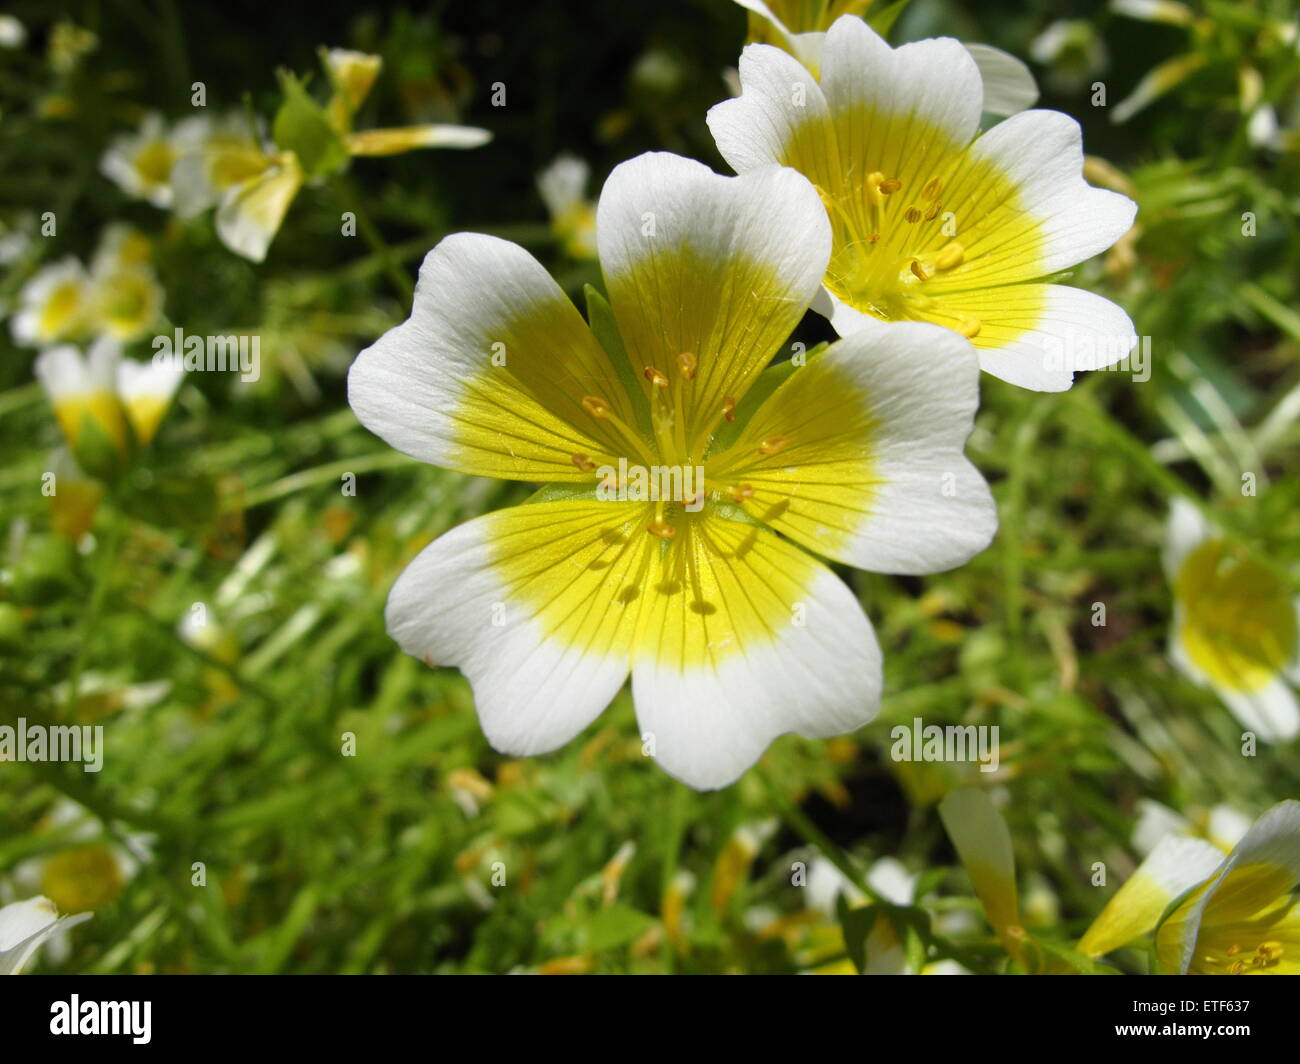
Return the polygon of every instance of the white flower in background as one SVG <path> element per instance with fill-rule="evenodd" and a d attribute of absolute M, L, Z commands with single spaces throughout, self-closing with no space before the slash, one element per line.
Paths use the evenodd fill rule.
<path fill-rule="evenodd" d="M 122 358 L 120 343 L 106 338 L 94 342 L 85 356 L 75 347 L 66 345 L 45 349 L 35 361 L 35 374 L 50 402 L 68 445 L 81 458 L 84 435 L 89 425 L 124 458 L 137 445 L 147 444 L 153 437 L 185 373 L 172 362 L 144 363 Z"/>
<path fill-rule="evenodd" d="M 595 206 L 585 195 L 590 171 L 586 161 L 570 154 L 562 154 L 537 176 L 537 188 L 550 216 L 552 229 L 567 254 L 575 258 L 596 259 L 597 255 L 595 231 Z"/>
<path fill-rule="evenodd" d="M 65 930 L 90 918 L 90 912 L 61 918 L 53 902 L 43 896 L 0 906 L 0 975 L 19 975 L 38 948 L 56 931 Z"/>
<path fill-rule="evenodd" d="M 172 171 L 173 209 L 179 217 L 188 219 L 219 204 L 227 192 L 267 170 L 274 161 L 274 148 L 265 144 L 250 128 L 247 117 L 242 113 L 233 113 L 211 123 L 202 137 L 177 158 Z"/>
<path fill-rule="evenodd" d="M 856 16 L 868 7 L 870 3 L 836 3 L 819 5 L 766 3 L 761 0 L 734 0 L 766 23 L 765 42 L 782 48 L 798 59 L 803 66 L 816 75 L 821 67 L 827 29 L 842 15 Z M 1001 50 L 985 44 L 963 45 L 980 70 L 982 82 L 982 111 L 997 116 L 1008 116 L 1033 106 L 1038 97 L 1038 89 L 1027 66 L 1017 58 Z M 779 15 L 774 7 L 782 9 Z"/>
<path fill-rule="evenodd" d="M 173 203 L 172 172 L 177 160 L 204 138 L 207 125 L 206 116 L 198 115 L 185 119 L 168 129 L 161 115 L 150 112 L 144 119 L 138 130 L 115 137 L 101 160 L 101 171 L 131 197 L 145 200 L 159 208 L 169 208 Z"/>
<path fill-rule="evenodd" d="M 240 121 L 228 120 L 179 155 L 173 173 L 179 214 L 189 218 L 215 203 L 217 235 L 229 249 L 253 262 L 262 262 L 294 199 L 308 178 L 298 155 L 273 144 L 264 144 Z M 421 148 L 474 148 L 489 142 L 492 133 L 482 128 L 443 124 L 431 124 L 358 131 L 353 128 L 354 120 L 382 67 L 381 57 L 344 49 L 321 49 L 320 57 L 334 92 L 323 111 L 341 146 L 343 163 L 350 157 L 391 155 Z"/>
<path fill-rule="evenodd" d="M 18 296 L 19 308 L 9 322 L 14 343 L 25 346 L 43 346 L 83 335 L 86 331 L 90 312 L 90 279 L 81 263 L 75 257 L 67 257 L 38 271 L 24 286 Z"/>
<path fill-rule="evenodd" d="M 1174 835 L 1166 836 L 1115 894 L 1079 942 L 1079 951 L 1090 956 L 1102 956 L 1155 929 L 1155 951 L 1160 971 L 1167 974 L 1300 974 L 1300 904 L 1295 891 L 1300 882 L 1300 802 L 1287 800 L 1271 808 L 1252 825 L 1226 857 L 1219 848 L 1203 840 Z"/>
<path fill-rule="evenodd" d="M 1233 848 L 1250 827 L 1251 821 L 1247 815 L 1227 805 L 1217 805 L 1207 811 L 1194 811 L 1189 819 L 1159 802 L 1143 798 L 1138 804 L 1138 819 L 1132 835 L 1132 844 L 1139 853 L 1146 855 L 1168 834 L 1189 835 L 1204 838 L 1226 853 Z"/>
<path fill-rule="evenodd" d="M 1103 38 L 1092 22 L 1083 19 L 1071 20 L 1058 19 L 1049 24 L 1030 44 L 1029 53 L 1036 62 L 1048 67 L 1047 80 L 1051 87 L 1063 93 L 1076 92 L 1087 86 L 1106 69 L 1109 63 L 1109 55 Z"/>
<path fill-rule="evenodd" d="M 984 91 L 979 67 L 961 43 L 950 39 L 924 40 L 894 50 L 859 19 L 845 16 L 828 30 L 816 75 L 780 48 L 758 44 L 746 47 L 739 64 L 743 94 L 713 107 L 707 117 L 720 152 L 739 173 L 776 162 L 796 168 L 817 186 L 835 233 L 823 294 L 815 304 L 843 337 L 876 322 L 928 321 L 969 337 L 986 372 L 1034 391 L 1069 388 L 1074 370 L 1101 368 L 1123 359 L 1137 338 L 1125 311 L 1094 293 L 1043 280 L 1108 248 L 1131 228 L 1136 205 L 1124 196 L 1089 186 L 1084 180 L 1080 127 L 1071 117 L 1049 110 L 1022 111 L 977 137 Z"/>
<path fill-rule="evenodd" d="M 809 862 L 806 889 L 809 908 L 815 910 L 828 920 L 836 920 L 836 900 L 841 894 L 852 909 L 870 904 L 871 900 L 828 860 L 819 856 Z M 865 947 L 866 968 L 863 974 L 916 974 L 907 962 L 905 950 L 892 923 L 883 914 L 878 916 L 867 936 Z M 891 857 L 882 857 L 875 861 L 867 872 L 867 884 L 884 901 L 897 906 L 916 905 L 915 891 L 917 879 L 900 861 Z M 925 964 L 920 973 L 926 975 L 969 974 L 968 970 L 955 961 L 943 960 Z M 940 927 L 951 914 L 942 914 L 936 922 Z"/>
<path fill-rule="evenodd" d="M 1269 742 L 1288 741 L 1300 733 L 1300 708 L 1292 685 L 1300 680 L 1300 597 L 1294 596 L 1284 580 L 1257 562 L 1240 554 L 1203 516 L 1198 508 L 1185 498 L 1176 498 L 1172 503 L 1163 556 L 1164 569 L 1174 594 L 1174 615 L 1168 651 L 1175 665 L 1197 683 L 1212 688 L 1243 726 Z"/>
<path fill-rule="evenodd" d="M 129 226 L 116 224 L 105 230 L 91 265 L 90 313 L 93 330 L 98 334 L 126 343 L 147 336 L 156 324 L 162 311 L 164 293 L 150 264 L 152 249 L 147 238 Z"/>
<path fill-rule="evenodd" d="M 606 350 L 544 267 L 517 245 L 489 236 L 459 233 L 444 240 L 424 259 L 411 317 L 360 354 L 349 372 L 349 401 L 363 424 L 406 454 L 473 475 L 561 485 L 542 498 L 465 522 L 429 545 L 398 579 L 386 607 L 388 630 L 405 651 L 429 663 L 458 665 L 470 681 L 485 734 L 497 749 L 516 755 L 541 754 L 566 744 L 596 718 L 630 678 L 639 726 L 660 766 L 696 788 L 724 787 L 746 771 L 775 737 L 790 731 L 819 738 L 855 729 L 875 715 L 880 694 L 879 650 L 870 623 L 848 586 L 796 543 L 843 563 L 883 572 L 933 572 L 959 565 L 989 543 L 997 521 L 987 485 L 962 454 L 977 402 L 978 368 L 968 344 L 945 330 L 918 324 L 866 332 L 764 375 L 818 288 L 830 249 L 826 215 L 813 188 L 794 171 L 776 166 L 728 179 L 678 156 L 653 152 L 616 167 L 600 196 L 596 235 L 613 317 Z M 598 499 L 597 489 L 620 461 L 679 471 L 703 467 L 704 482 L 679 499 Z"/>
<path fill-rule="evenodd" d="M 0 15 L 0 47 L 13 49 L 22 47 L 27 38 L 26 28 L 20 20 L 10 15 Z"/>

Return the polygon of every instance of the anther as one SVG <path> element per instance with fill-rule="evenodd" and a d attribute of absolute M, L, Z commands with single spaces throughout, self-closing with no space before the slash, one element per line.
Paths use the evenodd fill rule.
<path fill-rule="evenodd" d="M 611 412 L 607 403 L 602 399 L 598 397 L 589 395 L 582 398 L 581 403 L 585 410 L 592 416 L 599 419 L 605 419 L 609 417 Z"/>
<path fill-rule="evenodd" d="M 936 200 L 929 208 L 924 215 L 925 220 L 932 220 L 937 217 L 942 209 L 942 204 L 940 201 Z"/>
<path fill-rule="evenodd" d="M 890 195 L 900 190 L 902 186 L 901 181 L 895 178 L 891 178 L 881 182 L 878 187 L 880 192 L 885 195 Z"/>
<path fill-rule="evenodd" d="M 729 395 L 724 397 L 723 406 L 723 414 L 725 419 L 729 422 L 735 422 L 736 399 Z"/>
<path fill-rule="evenodd" d="M 904 215 L 905 220 L 910 223 L 915 223 L 920 221 L 923 213 L 917 208 L 913 206 L 908 208 Z"/>
<path fill-rule="evenodd" d="M 913 260 L 910 264 L 910 269 L 913 275 L 923 282 L 929 280 L 929 276 L 922 267 L 919 261 Z"/>
<path fill-rule="evenodd" d="M 959 315 L 957 330 L 968 338 L 973 339 L 980 333 L 982 326 L 982 322 L 977 318 L 965 315 Z"/>
<path fill-rule="evenodd" d="M 693 380 L 695 376 L 697 367 L 697 361 L 694 355 L 689 352 L 683 352 L 678 354 L 676 360 L 680 376 L 687 381 Z"/>
<path fill-rule="evenodd" d="M 574 453 L 569 458 L 580 471 L 585 473 L 590 472 L 596 468 L 595 464 L 588 455 L 581 453 Z"/>
<path fill-rule="evenodd" d="M 759 444 L 758 449 L 762 454 L 770 456 L 776 454 L 786 447 L 789 441 L 783 435 L 775 435 L 762 439 Z"/>
<path fill-rule="evenodd" d="M 670 524 L 661 520 L 654 520 L 647 524 L 647 531 L 651 534 L 666 540 L 670 540 L 674 538 L 675 534 L 675 528 Z"/>
<path fill-rule="evenodd" d="M 873 233 L 864 238 L 868 244 L 873 244 L 879 241 L 881 237 L 881 233 Z"/>
<path fill-rule="evenodd" d="M 951 270 L 961 264 L 964 258 L 964 246 L 954 241 L 947 244 L 936 255 L 934 265 L 941 271 Z"/>
<path fill-rule="evenodd" d="M 930 201 L 936 198 L 939 194 L 943 187 L 942 181 L 937 178 L 932 178 L 923 188 L 921 194 L 921 198 L 926 201 Z"/>
<path fill-rule="evenodd" d="M 653 366 L 646 366 L 643 371 L 643 377 L 653 385 L 660 388 L 667 388 L 670 382 L 666 376 Z"/>
<path fill-rule="evenodd" d="M 730 493 L 734 501 L 739 503 L 754 496 L 755 492 L 754 488 L 745 482 L 730 489 Z"/>

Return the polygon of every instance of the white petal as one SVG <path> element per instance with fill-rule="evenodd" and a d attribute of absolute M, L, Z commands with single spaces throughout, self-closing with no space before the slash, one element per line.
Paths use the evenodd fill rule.
<path fill-rule="evenodd" d="M 976 43 L 964 45 L 978 67 L 983 85 L 983 112 L 1001 116 L 1009 116 L 1028 109 L 1037 101 L 1039 94 L 1033 75 L 1023 62 L 1006 52 L 988 45 Z"/>
<path fill-rule="evenodd" d="M 1245 728 L 1256 733 L 1265 742 L 1288 742 L 1300 733 L 1300 707 L 1295 693 L 1286 680 L 1279 676 L 1259 690 L 1249 692 L 1216 687 L 1219 696 Z"/>
<path fill-rule="evenodd" d="M 578 472 L 570 458 L 575 454 L 590 455 L 598 464 L 626 448 L 605 432 L 609 422 L 595 420 L 581 405 L 585 395 L 601 397 L 627 422 L 633 418 L 627 391 L 575 307 L 542 265 L 517 244 L 485 235 L 460 232 L 444 239 L 427 255 L 421 267 L 409 320 L 390 330 L 357 357 L 348 375 L 349 401 L 361 422 L 396 448 L 420 460 L 474 474 L 546 482 L 563 480 L 591 482 L 592 475 Z"/>
<path fill-rule="evenodd" d="M 1169 517 L 1166 524 L 1164 544 L 1162 552 L 1162 563 L 1166 577 L 1172 583 L 1177 577 L 1184 561 L 1195 549 L 1212 537 L 1214 531 L 1200 509 L 1185 497 L 1176 497 L 1171 501 Z"/>
<path fill-rule="evenodd" d="M 902 128 L 919 119 L 947 134 L 958 145 L 966 145 L 978 128 L 983 97 L 979 69 L 967 49 L 951 37 L 917 41 L 894 50 L 860 18 L 844 15 L 831 26 L 825 38 L 820 81 L 832 113 L 841 114 L 859 108 L 877 112 L 882 125 L 872 126 L 873 135 L 882 142 L 889 138 L 889 128 Z"/>
<path fill-rule="evenodd" d="M 666 153 L 647 153 L 615 168 L 604 186 L 597 211 L 597 241 L 612 308 L 633 367 L 670 366 L 681 352 L 693 352 L 700 367 L 685 400 L 685 419 L 692 427 L 713 421 L 728 394 L 739 398 L 785 342 L 818 289 L 830 256 L 831 232 L 825 210 L 812 184 L 794 170 L 772 165 L 734 177 L 720 177 L 698 162 Z"/>
<path fill-rule="evenodd" d="M 564 153 L 558 156 L 538 175 L 537 182 L 538 191 L 549 213 L 553 216 L 560 215 L 583 200 L 589 175 L 589 166 L 585 161 L 571 154 Z"/>
<path fill-rule="evenodd" d="M 812 74 L 794 57 L 782 49 L 767 44 L 751 44 L 743 50 L 739 63 L 742 95 L 713 106 L 707 114 L 708 125 L 723 158 L 739 173 L 784 160 L 789 147 L 801 129 L 828 122 L 829 110 L 821 88 Z M 814 135 L 833 138 L 833 130 L 827 124 Z"/>
<path fill-rule="evenodd" d="M 1033 110 L 1014 115 L 979 137 L 971 148 L 971 158 L 990 160 L 1018 189 L 1020 209 L 1039 221 L 1045 244 L 1038 267 L 1042 277 L 1077 264 L 1109 248 L 1132 227 L 1137 205 L 1122 194 L 1089 186 L 1082 176 L 1083 158 L 1081 129 L 1075 120 L 1057 111 Z M 998 283 L 998 277 L 981 273 L 981 283 Z"/>
<path fill-rule="evenodd" d="M 524 510 L 567 531 L 571 524 L 561 504 L 537 503 L 496 512 L 460 525 L 426 547 L 399 577 L 389 596 L 385 615 L 389 632 L 405 652 L 436 665 L 456 665 L 470 682 L 482 728 L 492 746 L 505 753 L 522 757 L 543 753 L 567 743 L 605 709 L 629 675 L 630 622 L 596 631 L 606 637 L 594 645 L 575 645 L 544 628 L 539 610 L 522 599 L 516 587 L 507 586 L 493 560 L 503 525 L 520 520 Z M 591 609 L 604 609 L 612 603 L 620 583 L 614 581 L 602 586 L 609 594 L 586 596 Z M 651 538 L 638 528 L 640 543 Z M 578 521 L 577 537 L 588 527 Z M 616 505 L 591 503 L 588 507 Z M 590 538 L 600 535 L 596 526 Z"/>
<path fill-rule="evenodd" d="M 799 594 L 806 613 L 804 625 L 789 623 L 773 634 L 773 642 L 686 669 L 639 650 L 631 681 L 640 731 L 653 737 L 654 756 L 666 771 L 698 790 L 728 786 L 750 768 L 776 736 L 792 732 L 809 737 L 827 737 L 851 731 L 868 722 L 878 710 L 881 681 L 881 656 L 872 627 L 849 588 L 828 570 L 821 570 Z M 753 596 L 782 595 L 787 588 L 753 587 Z"/>
<path fill-rule="evenodd" d="M 946 300 L 954 306 L 972 313 L 984 323 L 979 339 L 984 343 L 996 338 L 1002 312 L 1018 335 L 998 346 L 978 346 L 981 367 L 990 374 L 1015 385 L 1038 391 L 1065 391 L 1071 386 L 1075 371 L 1102 369 L 1125 359 L 1138 340 L 1128 313 L 1116 304 L 1092 292 L 1058 284 L 1041 285 L 1009 285 L 979 293 L 959 293 Z M 1033 305 L 1033 310 L 1022 310 L 1018 300 L 1021 292 Z M 1018 329 L 1024 320 L 1033 320 L 1033 327 L 1027 332 Z"/>
<path fill-rule="evenodd" d="M 868 519 L 860 530 L 853 548 L 842 560 L 868 571 L 899 574 L 924 574 L 944 571 L 964 563 L 987 547 L 997 530 L 997 510 L 985 479 L 963 454 L 979 402 L 979 364 L 969 344 L 952 331 L 922 323 L 881 323 L 876 321 L 836 344 L 821 357 L 853 364 L 879 432 L 873 444 L 873 467 L 881 482 Z"/>

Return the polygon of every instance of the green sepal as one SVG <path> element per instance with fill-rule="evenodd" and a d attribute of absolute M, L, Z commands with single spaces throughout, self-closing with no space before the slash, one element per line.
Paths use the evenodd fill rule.
<path fill-rule="evenodd" d="M 311 97 L 304 85 L 292 72 L 281 70 L 278 74 L 284 97 L 273 123 L 273 138 L 278 148 L 295 153 L 307 177 L 314 178 L 339 170 L 347 163 L 349 157 L 346 145 L 333 126 L 324 108 Z"/>

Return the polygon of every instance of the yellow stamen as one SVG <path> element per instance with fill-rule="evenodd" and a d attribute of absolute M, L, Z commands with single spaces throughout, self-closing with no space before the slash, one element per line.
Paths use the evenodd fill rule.
<path fill-rule="evenodd" d="M 730 489 L 730 493 L 734 501 L 739 503 L 754 496 L 755 492 L 754 488 L 745 482 Z"/>
<path fill-rule="evenodd" d="M 575 453 L 570 456 L 570 459 L 577 468 L 582 472 L 590 472 L 596 468 L 595 464 L 588 455 L 581 453 Z"/>
<path fill-rule="evenodd" d="M 925 213 L 924 216 L 925 220 L 932 220 L 938 216 L 942 209 L 942 203 L 936 200 Z"/>
<path fill-rule="evenodd" d="M 687 381 L 693 380 L 695 376 L 697 367 L 697 361 L 694 355 L 689 352 L 683 352 L 678 354 L 676 359 L 679 372 L 682 378 Z"/>
<path fill-rule="evenodd" d="M 880 182 L 879 191 L 885 195 L 890 195 L 900 190 L 902 185 L 900 180 L 893 178 Z"/>
<path fill-rule="evenodd" d="M 966 315 L 959 315 L 957 328 L 959 332 L 973 340 L 980 333 L 982 326 L 982 322 L 977 318 Z"/>
<path fill-rule="evenodd" d="M 934 200 L 939 194 L 943 188 L 943 184 L 941 180 L 937 178 L 932 178 L 923 188 L 921 194 L 921 198 L 926 201 Z"/>
<path fill-rule="evenodd" d="M 736 401 L 733 396 L 725 396 L 723 403 L 723 416 L 729 422 L 735 422 L 735 415 Z"/>
<path fill-rule="evenodd" d="M 787 438 L 782 435 L 775 435 L 761 440 L 758 448 L 761 454 L 770 456 L 776 454 L 786 447 L 789 442 Z"/>
<path fill-rule="evenodd" d="M 672 540 L 675 536 L 675 528 L 670 524 L 665 521 L 656 518 L 647 524 L 647 531 L 651 534 L 666 540 Z"/>
<path fill-rule="evenodd" d="M 921 220 L 922 214 L 919 209 L 914 206 L 908 208 L 904 215 L 905 220 L 910 223 L 915 223 Z"/>
<path fill-rule="evenodd" d="M 925 271 L 919 261 L 913 260 L 910 265 L 910 271 L 920 280 L 924 282 L 929 280 L 929 276 Z"/>

